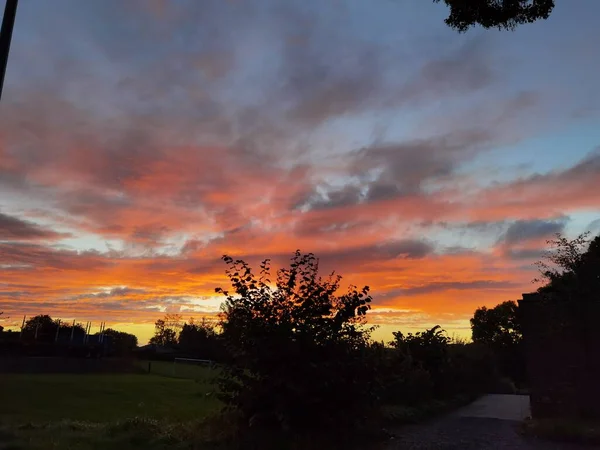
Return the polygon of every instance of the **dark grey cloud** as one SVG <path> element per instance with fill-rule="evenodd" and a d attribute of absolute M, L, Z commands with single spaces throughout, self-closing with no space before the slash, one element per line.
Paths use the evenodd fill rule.
<path fill-rule="evenodd" d="M 128 197 L 121 195 L 112 195 L 88 188 L 81 188 L 83 189 L 74 190 L 63 193 L 58 199 L 58 206 L 62 209 L 72 214 L 79 216 L 91 216 L 97 212 L 107 216 L 116 212 L 125 210 L 134 207 L 134 202 Z M 120 227 L 117 223 L 112 225 L 116 227 Z"/>
<path fill-rule="evenodd" d="M 365 229 L 372 225 L 372 222 L 368 220 L 339 220 L 341 221 L 329 220 L 325 221 L 320 218 L 311 219 L 310 216 L 306 216 L 299 222 L 294 229 L 294 233 L 299 236 L 312 236 L 327 235 L 332 236 L 337 233 L 360 233 L 361 229 Z"/>
<path fill-rule="evenodd" d="M 362 263 L 367 263 L 381 261 L 387 261 L 399 258 L 406 259 L 421 259 L 435 252 L 435 248 L 431 243 L 417 239 L 405 239 L 401 240 L 390 241 L 377 244 L 346 249 L 340 249 L 329 251 L 321 251 L 317 256 L 327 264 L 334 267 L 349 264 L 354 267 L 358 266 Z"/>
<path fill-rule="evenodd" d="M 395 184 L 380 180 L 378 180 L 369 184 L 368 187 L 365 200 L 369 202 L 373 202 L 385 200 L 398 197 L 403 194 L 402 188 Z"/>
<path fill-rule="evenodd" d="M 550 236 L 563 231 L 569 218 L 563 217 L 551 220 L 536 219 L 534 220 L 520 220 L 512 223 L 501 237 L 500 241 L 508 246 L 531 240 Z"/>
<path fill-rule="evenodd" d="M 316 49 L 303 46 L 294 46 L 284 57 L 285 70 L 288 74 L 285 94 L 297 99 L 288 112 L 288 118 L 306 125 L 317 125 L 328 119 L 350 114 L 362 113 L 376 105 L 380 99 L 383 81 L 381 62 L 377 54 L 368 49 L 355 48 L 353 52 L 345 57 L 332 58 L 333 54 L 316 55 Z M 340 48 L 330 48 L 331 53 L 338 52 Z"/>
<path fill-rule="evenodd" d="M 546 250 L 542 249 L 513 248 L 507 248 L 503 253 L 504 256 L 513 260 L 520 260 L 529 261 L 533 266 L 533 263 L 542 259 L 546 254 Z M 526 268 L 531 270 L 531 267 Z"/>
<path fill-rule="evenodd" d="M 520 179 L 505 186 L 506 188 L 523 190 L 530 186 L 540 185 L 555 185 L 560 186 L 564 183 L 570 183 L 575 182 L 580 183 L 584 183 L 583 186 L 587 185 L 591 181 L 596 181 L 600 175 L 600 146 L 595 148 L 587 154 L 579 161 L 566 169 L 553 171 L 548 173 L 542 174 L 537 173 Z"/>
<path fill-rule="evenodd" d="M 432 243 L 417 239 L 403 239 L 349 248 L 342 247 L 329 250 L 320 250 L 315 255 L 319 260 L 321 274 L 326 274 L 334 270 L 342 275 L 349 270 L 355 270 L 361 266 L 381 262 L 385 263 L 397 259 L 421 259 L 435 252 L 435 248 Z M 293 252 L 288 253 L 270 254 L 266 255 L 258 253 L 240 255 L 240 258 L 249 263 L 252 267 L 256 267 L 265 258 L 270 258 L 273 267 L 288 267 Z M 311 249 L 299 249 L 304 254 Z"/>
<path fill-rule="evenodd" d="M 383 294 L 384 297 L 406 296 L 426 294 L 450 290 L 502 290 L 514 288 L 519 284 L 508 281 L 482 280 L 475 280 L 477 281 L 463 282 L 443 282 L 429 283 L 421 286 L 399 289 L 394 289 Z"/>
<path fill-rule="evenodd" d="M 338 189 L 321 185 L 307 196 L 308 200 L 303 204 L 311 209 L 323 209 L 388 199 L 408 195 L 420 195 L 423 191 L 424 182 L 449 177 L 459 165 L 468 157 L 487 147 L 494 140 L 489 131 L 473 129 L 455 132 L 442 136 L 392 144 L 375 145 L 361 149 L 349 156 L 350 163 L 347 175 L 361 180 L 358 185 L 348 185 Z M 370 173 L 378 173 L 376 180 L 369 179 Z M 317 192 L 325 189 L 325 197 Z"/>
<path fill-rule="evenodd" d="M 13 266 L 25 266 L 30 270 L 34 270 L 39 267 L 44 267 L 63 270 L 81 270 L 83 266 L 87 270 L 92 270 L 116 264 L 117 262 L 95 251 L 87 251 L 79 252 L 46 246 L 33 243 L 13 242 L 0 242 L 0 265 Z"/>
<path fill-rule="evenodd" d="M 397 75 L 407 69 L 401 66 L 404 55 L 400 50 L 383 48 L 351 38 L 344 33 L 344 27 L 336 29 L 314 26 L 315 21 L 306 21 L 312 25 L 298 31 L 304 37 L 301 44 L 291 40 L 284 48 L 282 62 L 283 91 L 278 94 L 282 98 L 291 98 L 292 106 L 288 111 L 288 118 L 312 126 L 343 116 L 401 107 L 414 107 L 427 100 L 476 92 L 493 84 L 498 78 L 492 63 L 487 55 L 489 50 L 487 40 L 480 37 L 469 41 L 455 49 L 451 49 L 442 56 L 426 60 L 405 80 Z"/>
<path fill-rule="evenodd" d="M 147 292 L 145 289 L 134 288 L 124 287 L 116 287 L 107 291 L 88 293 L 90 294 L 83 294 L 70 298 L 73 300 L 83 299 L 87 298 L 92 299 L 102 299 L 119 298 L 139 294 L 143 294 Z"/>
<path fill-rule="evenodd" d="M 367 170 L 380 170 L 381 174 L 374 184 L 375 188 L 385 186 L 384 194 L 394 190 L 405 193 L 416 193 L 420 191 L 424 181 L 439 178 L 445 177 L 451 174 L 458 164 L 462 163 L 466 157 L 475 153 L 492 140 L 489 132 L 485 130 L 465 130 L 438 137 L 395 144 L 373 146 L 362 149 L 355 156 L 353 167 L 356 173 Z"/>
<path fill-rule="evenodd" d="M 466 223 L 463 227 L 469 230 L 480 232 L 493 232 L 498 230 L 506 225 L 506 221 L 502 220 L 500 221 L 491 221 L 493 222 L 485 221 L 477 221 Z"/>
<path fill-rule="evenodd" d="M 50 230 L 44 228 L 32 222 L 20 219 L 0 212 L 0 241 L 24 241 L 35 240 L 56 239 L 69 236 L 67 234 L 63 234 Z"/>
<path fill-rule="evenodd" d="M 600 145 L 588 153 L 584 158 L 571 168 L 565 172 L 565 175 L 572 176 L 578 176 L 595 175 L 600 173 Z"/>
<path fill-rule="evenodd" d="M 364 187 L 353 185 L 347 185 L 340 188 L 333 188 L 329 186 L 322 185 L 313 190 L 303 193 L 302 197 L 296 200 L 293 209 L 302 209 L 307 208 L 311 210 L 317 210 L 335 208 L 339 208 L 352 205 L 359 203 L 366 198 L 363 193 Z"/>
<path fill-rule="evenodd" d="M 366 202 L 372 202 L 406 196 L 427 195 L 423 188 L 432 183 L 450 184 L 457 174 L 457 169 L 467 161 L 505 141 L 504 129 L 510 129 L 513 122 L 527 113 L 542 100 L 536 92 L 524 91 L 502 102 L 486 107 L 484 111 L 471 112 L 458 118 L 451 119 L 451 126 L 442 129 L 437 135 L 400 142 L 383 143 L 378 142 L 358 150 L 347 156 L 340 171 L 358 182 L 339 188 L 333 188 L 322 183 L 316 185 L 311 193 L 306 193 L 302 206 L 312 209 L 323 209 Z"/>
<path fill-rule="evenodd" d="M 399 92 L 396 101 L 412 103 L 435 98 L 459 95 L 475 92 L 491 85 L 498 79 L 498 75 L 489 57 L 489 41 L 480 35 L 479 37 L 466 41 L 462 46 L 437 59 L 427 60 L 420 69 L 406 84 Z"/>
<path fill-rule="evenodd" d="M 331 118 L 395 107 L 436 96 L 464 94 L 470 90 L 476 91 L 495 82 L 494 68 L 485 51 L 488 42 L 478 38 L 434 57 L 419 58 L 407 79 L 403 58 L 405 52 L 362 38 L 344 25 L 339 6 L 242 2 L 168 2 L 159 7 L 138 0 L 120 8 L 117 0 L 72 8 L 68 18 L 44 4 L 40 8 L 47 20 L 67 24 L 80 37 L 78 46 L 62 28 L 53 27 L 52 47 L 57 53 L 50 74 L 41 70 L 48 62 L 21 60 L 18 66 L 39 68 L 47 77 L 25 85 L 17 84 L 0 119 L 0 132 L 6 139 L 12 169 L 6 178 L 13 184 L 24 178 L 38 180 L 37 168 L 65 175 L 39 188 L 59 209 L 86 221 L 86 230 L 134 241 L 158 241 L 174 229 L 173 223 L 162 229 L 140 214 L 139 224 L 129 212 L 142 208 L 146 212 L 159 202 L 189 210 L 205 210 L 220 222 L 225 208 L 210 198 L 214 192 L 235 193 L 270 179 L 280 163 L 292 164 L 297 155 L 285 143 Z M 349 176 L 358 176 L 360 183 L 338 189 L 327 187 L 324 197 L 308 189 L 294 206 L 322 209 L 375 201 L 418 192 L 424 181 L 450 175 L 460 160 L 484 139 L 483 132 L 472 129 L 425 141 L 373 146 L 352 156 Z M 256 61 L 249 63 L 246 44 L 252 50 L 267 49 L 273 61 L 256 72 Z M 206 159 L 197 155 L 212 145 L 223 145 L 228 151 L 214 151 Z M 27 17 L 31 29 L 39 29 L 40 22 L 31 9 Z M 364 177 L 368 170 L 384 171 L 375 181 Z M 171 174 L 162 190 L 155 187 Z M 40 49 L 48 46 L 34 35 Z M 182 222 L 198 220 L 198 216 L 182 218 Z M 28 54 L 27 42 L 18 54 Z M 194 146 L 188 155 L 179 149 Z M 153 175 L 162 181 L 147 183 Z M 305 174 L 302 181 L 308 184 L 310 174 Z M 110 31 L 99 23 L 111 23 Z"/>
<path fill-rule="evenodd" d="M 434 247 L 429 243 L 419 240 L 412 240 L 408 239 L 406 240 L 402 240 L 380 245 L 378 251 L 390 258 L 404 257 L 414 259 L 422 258 L 434 252 Z"/>
<path fill-rule="evenodd" d="M 167 235 L 169 231 L 169 227 L 155 223 L 153 224 L 140 225 L 135 227 L 131 236 L 132 239 L 138 241 L 149 241 L 157 243 L 161 241 L 165 235 Z"/>
<path fill-rule="evenodd" d="M 6 296 L 13 298 L 27 299 L 26 303 L 19 306 L 20 315 L 24 313 L 28 315 L 37 314 L 41 311 L 52 314 L 52 309 L 59 309 L 64 313 L 75 314 L 81 317 L 99 316 L 99 318 L 108 313 L 131 313 L 135 312 L 162 313 L 165 307 L 171 312 L 175 312 L 186 306 L 198 306 L 198 310 L 209 313 L 214 312 L 214 308 L 204 307 L 193 302 L 191 298 L 184 296 L 158 296 L 153 298 L 137 299 L 123 297 L 119 300 L 113 300 L 93 299 L 93 308 L 90 308 L 90 304 L 84 295 L 76 299 L 56 300 L 51 303 L 34 300 L 37 293 L 27 292 L 18 292 L 13 296 Z M 16 307 L 13 300 L 0 300 L 0 310 L 11 311 Z"/>

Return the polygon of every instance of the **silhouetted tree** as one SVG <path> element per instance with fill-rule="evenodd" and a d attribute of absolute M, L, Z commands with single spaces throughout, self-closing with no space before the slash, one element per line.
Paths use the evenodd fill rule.
<path fill-rule="evenodd" d="M 502 375 L 517 383 L 525 382 L 526 374 L 521 325 L 519 314 L 518 304 L 513 301 L 505 301 L 492 308 L 482 307 L 476 310 L 471 321 L 472 339 L 474 343 L 482 344 L 490 348 L 495 358 L 498 369 Z"/>
<path fill-rule="evenodd" d="M 36 315 L 38 316 L 31 317 L 26 321 L 22 332 L 30 332 L 35 333 L 37 328 L 38 335 L 42 333 L 51 333 L 55 332 L 57 324 L 49 315 Z"/>
<path fill-rule="evenodd" d="M 444 330 L 438 325 L 432 328 L 415 334 L 409 333 L 405 336 L 401 331 L 393 332 L 394 340 L 391 345 L 408 356 L 416 363 L 422 366 L 429 371 L 436 371 L 444 365 L 447 359 L 448 347 L 451 339 L 446 335 Z"/>
<path fill-rule="evenodd" d="M 136 348 L 138 344 L 138 340 L 136 336 L 132 334 L 108 328 L 104 330 L 104 335 L 110 338 L 110 354 L 118 356 L 124 356 L 129 354 Z"/>
<path fill-rule="evenodd" d="M 556 238 L 548 241 L 551 248 L 545 255 L 544 259 L 536 263 L 540 272 L 540 278 L 533 281 L 545 283 L 537 290 L 542 293 L 554 293 L 565 299 L 574 300 L 584 300 L 597 299 L 600 293 L 600 236 L 595 237 L 590 243 L 588 238 L 590 233 L 583 233 L 573 240 L 569 240 L 560 234 L 556 234 Z"/>
<path fill-rule="evenodd" d="M 477 308 L 472 319 L 470 319 L 473 342 L 486 344 L 495 347 L 505 347 L 512 346 L 521 342 L 522 338 L 521 329 L 518 313 L 518 306 L 516 302 L 512 301 L 506 301 L 491 308 L 483 307 Z"/>
<path fill-rule="evenodd" d="M 183 318 L 179 315 L 175 314 L 168 314 L 162 319 L 158 319 L 155 323 L 155 335 L 150 339 L 149 343 L 162 346 L 172 347 L 177 345 L 179 331 L 182 326 L 181 322 Z"/>
<path fill-rule="evenodd" d="M 81 324 L 75 324 L 74 329 L 72 324 L 64 323 L 57 319 L 57 320 L 52 319 L 50 315 L 38 315 L 28 319 L 25 323 L 23 330 L 23 335 L 25 339 L 34 340 L 37 342 L 53 342 L 56 337 L 57 330 L 60 326 L 59 333 L 63 340 L 72 334 L 74 339 L 79 342 L 80 342 L 85 334 L 85 330 Z"/>
<path fill-rule="evenodd" d="M 222 347 L 218 333 L 216 332 L 214 323 L 204 318 L 199 322 L 195 322 L 192 318 L 188 323 L 184 324 L 179 335 L 178 341 L 180 350 L 191 356 L 196 358 L 216 360 L 222 360 L 224 356 Z"/>
<path fill-rule="evenodd" d="M 589 314 L 595 310 L 588 308 L 588 303 L 600 300 L 600 235 L 595 237 L 590 243 L 588 239 L 589 233 L 585 233 L 570 241 L 560 234 L 556 234 L 556 238 L 547 242 L 552 246 L 545 256 L 544 260 L 537 263 L 541 276 L 540 280 L 546 283 L 537 290 L 544 295 L 544 300 L 550 302 L 561 302 L 568 307 L 566 311 L 566 323 L 573 321 L 574 329 L 578 333 L 583 354 L 584 363 L 582 376 L 590 378 L 588 382 L 594 382 L 594 363 L 596 359 L 597 349 L 593 343 L 592 336 L 597 325 L 597 318 Z M 561 322 L 563 317 L 556 321 Z"/>
<path fill-rule="evenodd" d="M 399 331 L 393 333 L 394 339 L 390 344 L 395 348 L 410 361 L 411 366 L 426 371 L 431 378 L 432 386 L 435 391 L 442 388 L 443 384 L 443 378 L 447 369 L 448 363 L 448 350 L 450 339 L 439 325 L 423 332 L 409 333 L 405 335 Z M 441 392 L 434 392 L 438 394 Z"/>
<path fill-rule="evenodd" d="M 313 254 L 302 255 L 297 250 L 289 269 L 278 270 L 274 288 L 271 283 L 269 260 L 263 261 L 258 279 L 246 262 L 226 256 L 222 258 L 228 266 L 227 271 L 234 293 L 219 288 L 215 291 L 225 295 L 221 318 L 222 336 L 233 358 L 233 364 L 226 367 L 220 383 L 221 397 L 227 404 L 236 408 L 250 425 L 265 424 L 296 428 L 318 426 L 327 427 L 360 422 L 378 397 L 373 390 L 374 380 L 373 366 L 366 362 L 369 346 L 369 330 L 364 325 L 365 314 L 369 311 L 371 299 L 368 286 L 359 290 L 351 285 L 346 294 L 337 295 L 341 278 L 332 274 L 325 280 L 318 276 L 318 262 Z"/>
<path fill-rule="evenodd" d="M 554 0 L 443 0 L 450 9 L 449 15 L 445 20 L 445 24 L 463 33 L 473 26 L 479 25 L 486 29 L 491 28 L 507 29 L 511 30 L 522 24 L 534 22 L 541 19 L 546 19 L 550 16 L 555 4 Z M 434 0 L 438 4 L 441 0 Z"/>

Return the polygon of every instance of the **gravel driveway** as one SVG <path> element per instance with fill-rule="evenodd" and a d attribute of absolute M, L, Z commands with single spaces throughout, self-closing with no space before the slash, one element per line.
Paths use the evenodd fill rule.
<path fill-rule="evenodd" d="M 530 449 L 535 450 L 576 450 L 592 448 L 569 444 L 552 443 L 522 436 L 519 432 L 519 424 L 529 413 L 528 398 L 523 396 L 489 395 L 482 398 L 472 404 L 446 416 L 428 423 L 407 426 L 394 430 L 395 438 L 389 442 L 386 450 L 414 449 L 451 450 L 505 449 L 518 450 Z"/>

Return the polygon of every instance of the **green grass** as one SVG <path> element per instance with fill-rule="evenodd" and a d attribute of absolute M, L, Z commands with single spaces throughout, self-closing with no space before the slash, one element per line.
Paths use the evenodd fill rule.
<path fill-rule="evenodd" d="M 62 420 L 66 419 L 95 422 L 105 422 L 134 417 L 143 417 L 163 420 L 167 419 L 175 421 L 198 419 L 216 411 L 220 405 L 215 396 L 215 388 L 207 374 L 200 380 L 170 378 L 145 374 L 123 374 L 73 375 L 69 374 L 41 375 L 3 374 L 0 389 L 0 420 L 4 422 L 33 422 Z"/>
<path fill-rule="evenodd" d="M 74 421 L 64 421 L 35 425 L 26 425 L 18 427 L 6 427 L 0 428 L 0 450 L 87 450 L 110 449 L 126 450 L 193 449 L 218 449 L 223 448 L 220 440 L 212 440 L 206 437 L 206 426 L 201 422 L 184 422 L 180 424 L 167 423 L 148 419 L 134 418 L 116 422 L 100 424 Z"/>
<path fill-rule="evenodd" d="M 196 435 L 199 428 L 205 419 L 216 415 L 222 406 L 215 394 L 214 371 L 196 368 L 193 379 L 166 377 L 153 374 L 94 374 L 86 375 L 64 374 L 1 374 L 0 379 L 0 450 L 15 449 L 90 449 L 105 448 L 132 449 L 177 448 Z"/>
<path fill-rule="evenodd" d="M 139 367 L 147 372 L 149 368 L 151 374 L 169 377 L 196 380 L 204 382 L 212 380 L 218 372 L 217 369 L 210 368 L 209 366 L 190 363 L 180 362 L 175 363 L 167 361 L 143 361 L 138 363 Z"/>

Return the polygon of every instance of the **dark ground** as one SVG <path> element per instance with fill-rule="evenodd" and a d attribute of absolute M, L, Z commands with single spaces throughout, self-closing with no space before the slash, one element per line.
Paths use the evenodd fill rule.
<path fill-rule="evenodd" d="M 398 436 L 390 442 L 386 450 L 415 449 L 448 450 L 485 450 L 489 449 L 534 450 L 572 450 L 589 449 L 593 447 L 570 444 L 549 442 L 523 436 L 519 431 L 520 423 L 506 420 L 483 418 L 448 417 L 435 422 L 405 427 L 397 431 Z"/>
<path fill-rule="evenodd" d="M 593 447 L 574 444 L 553 442 L 542 440 L 522 434 L 522 423 L 529 414 L 529 401 L 527 396 L 503 395 L 487 395 L 464 407 L 450 414 L 429 422 L 406 426 L 392 431 L 397 436 L 387 444 L 386 450 L 415 449 L 450 450 L 482 450 L 493 449 L 530 450 L 570 450 L 589 449 Z"/>

